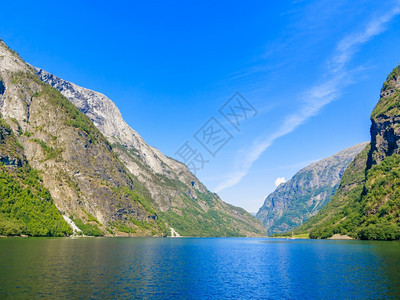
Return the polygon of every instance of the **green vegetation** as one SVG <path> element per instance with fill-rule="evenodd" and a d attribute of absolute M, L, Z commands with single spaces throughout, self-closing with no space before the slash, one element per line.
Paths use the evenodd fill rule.
<path fill-rule="evenodd" d="M 292 191 L 294 194 L 292 198 L 291 197 L 290 207 L 284 212 L 280 218 L 276 220 L 267 233 L 269 234 L 275 232 L 283 231 L 284 228 L 294 228 L 298 225 L 303 221 L 297 216 L 304 216 L 305 221 L 310 217 L 311 213 L 311 209 L 317 209 L 324 206 L 332 198 L 328 197 L 323 201 L 319 202 L 318 207 L 311 207 L 308 205 L 308 201 L 312 196 L 319 195 L 331 195 L 338 189 L 338 185 L 332 186 L 328 186 L 316 188 L 308 188 L 302 189 L 302 194 L 298 191 Z"/>
<path fill-rule="evenodd" d="M 167 229 L 163 220 L 158 219 L 154 222 L 150 221 L 149 222 L 142 220 L 138 220 L 133 218 L 129 218 L 128 222 L 124 223 L 120 220 L 112 222 L 109 224 L 111 228 L 107 228 L 108 232 L 113 235 L 114 231 L 110 229 L 113 228 L 118 231 L 130 234 L 146 235 L 157 236 L 155 235 L 167 236 Z"/>
<path fill-rule="evenodd" d="M 12 132 L 12 130 L 8 123 L 4 120 L 4 119 L 0 118 L 0 154 L 9 155 L 7 156 L 18 158 L 22 161 L 22 155 L 21 155 L 23 148 L 22 146 Z"/>
<path fill-rule="evenodd" d="M 384 89 L 386 87 L 384 86 L 393 88 L 393 87 L 390 82 L 393 80 L 396 80 L 400 74 L 400 64 L 398 64 L 398 66 L 394 68 L 390 74 L 388 75 L 386 80 L 383 85 Z"/>
<path fill-rule="evenodd" d="M 90 141 L 94 143 L 100 139 L 111 148 L 109 144 L 88 117 L 82 113 L 82 112 L 57 90 L 49 85 L 41 81 L 39 77 L 34 74 L 22 72 L 19 72 L 12 74 L 12 83 L 22 85 L 26 88 L 27 91 L 31 91 L 33 98 L 40 97 L 46 98 L 49 104 L 53 106 L 56 109 L 61 109 L 66 113 L 65 120 L 65 125 L 74 127 L 86 133 L 90 140 Z"/>
<path fill-rule="evenodd" d="M 149 200 L 143 196 L 138 194 L 130 188 L 120 186 L 122 187 L 117 187 L 112 189 L 116 197 L 120 199 L 127 197 L 131 199 L 131 201 L 138 203 L 148 212 L 151 214 L 155 214 L 156 213 L 151 204 Z"/>
<path fill-rule="evenodd" d="M 203 236 L 210 237 L 214 236 L 237 237 L 245 236 L 236 229 L 232 227 L 232 217 L 231 217 L 224 213 L 216 210 L 210 210 L 206 212 L 201 212 L 193 208 L 184 208 L 179 210 L 181 214 L 172 211 L 165 213 L 160 213 L 161 217 L 165 219 L 171 227 L 177 230 L 180 235 L 185 236 Z"/>
<path fill-rule="evenodd" d="M 336 234 L 348 235 L 355 238 L 373 240 L 395 240 L 400 239 L 400 155 L 395 153 L 388 156 L 382 155 L 383 160 L 378 164 L 367 165 L 368 157 L 374 156 L 368 148 L 368 152 L 364 152 L 355 159 L 345 172 L 339 190 L 325 208 L 308 222 L 296 230 L 299 232 L 308 230 L 311 238 L 326 238 Z M 400 90 L 393 86 L 400 74 L 400 63 L 388 76 L 382 88 L 382 96 L 371 115 L 371 119 L 375 122 L 379 122 L 378 117 L 388 120 L 392 117 L 400 114 Z M 393 121 L 382 134 L 383 139 L 390 128 L 397 125 Z M 395 129 L 393 134 L 397 135 Z"/>
<path fill-rule="evenodd" d="M 81 218 L 75 217 L 70 218 L 73 220 L 75 224 L 82 232 L 82 234 L 86 235 L 87 236 L 104 236 L 104 232 L 95 224 L 88 223 L 84 223 Z"/>
<path fill-rule="evenodd" d="M 130 234 L 133 234 L 137 232 L 137 228 L 130 226 L 129 226 L 125 224 L 120 221 L 116 221 L 111 224 L 111 226 L 117 229 L 118 231 Z"/>
<path fill-rule="evenodd" d="M 16 57 L 21 59 L 21 58 L 18 53 L 14 50 L 8 47 L 5 42 L 0 39 L 0 43 L 5 47 L 6 47 L 6 49 L 10 52 L 15 56 L 16 56 Z"/>
<path fill-rule="evenodd" d="M 118 231 L 123 232 L 130 234 L 133 234 L 142 232 L 143 230 L 149 232 L 153 235 L 156 235 L 159 231 L 155 230 L 155 224 L 144 221 L 137 220 L 133 218 L 129 218 L 129 223 L 131 224 L 125 224 L 120 221 L 118 221 L 114 222 L 110 225 L 118 230 Z M 160 231 L 162 232 L 166 232 L 165 224 L 163 230 Z"/>
<path fill-rule="evenodd" d="M 322 208 L 318 214 L 312 217 L 304 224 L 294 230 L 295 234 L 310 232 L 310 238 L 326 238 L 330 237 L 334 234 L 340 234 L 355 237 L 358 230 L 359 222 L 355 222 L 359 217 L 361 209 L 360 201 L 363 190 L 363 186 L 365 181 L 365 172 L 366 164 L 370 147 L 368 146 L 363 151 L 358 154 L 352 163 L 348 166 L 341 179 L 340 187 L 330 201 Z"/>
<path fill-rule="evenodd" d="M 399 115 L 400 111 L 400 91 L 393 86 L 393 81 L 399 76 L 400 72 L 400 63 L 388 76 L 386 81 L 384 83 L 382 89 L 383 93 L 390 91 L 390 95 L 382 97 L 381 98 L 378 103 L 375 107 L 371 115 L 371 119 L 375 118 L 383 114 L 394 116 L 395 115 Z"/>
<path fill-rule="evenodd" d="M 309 232 L 311 238 L 328 238 L 335 234 L 348 235 L 354 238 L 374 240 L 393 240 L 400 239 L 400 155 L 396 154 L 386 157 L 379 165 L 373 165 L 370 170 L 366 170 L 368 154 L 370 150 L 368 148 L 361 153 L 346 170 L 342 178 L 341 186 L 330 202 L 317 215 L 313 217 L 306 223 L 295 230 L 296 233 L 303 232 Z"/>
<path fill-rule="evenodd" d="M 306 167 L 297 172 L 289 181 L 281 185 L 265 199 L 264 205 L 261 207 L 256 216 L 263 223 L 266 228 L 268 236 L 292 231 L 303 224 L 320 211 L 332 198 L 339 187 L 341 177 L 344 169 L 349 165 L 356 155 L 366 147 L 366 143 L 362 143 L 344 150 L 330 157 L 325 158 Z"/>
<path fill-rule="evenodd" d="M 17 125 L 19 128 L 19 123 L 18 122 L 15 118 L 11 118 L 11 121 Z"/>
<path fill-rule="evenodd" d="M 43 187 L 42 181 L 37 172 L 24 162 L 23 152 L 22 147 L 12 132 L 10 127 L 4 119 L 0 118 L 0 155 L 4 156 L 8 156 L 20 162 L 12 166 L 6 166 L 0 162 L 0 235 L 18 235 L 41 236 L 63 236 L 72 234 L 72 230 L 64 220 L 54 204 L 52 199 L 48 190 Z"/>
<path fill-rule="evenodd" d="M 152 235 L 158 235 L 156 234 L 166 235 L 167 229 L 165 225 L 165 221 L 159 218 L 156 213 L 147 197 L 140 191 L 133 190 L 127 187 L 118 187 L 112 189 L 115 197 L 120 200 L 120 204 L 124 199 L 128 199 L 132 202 L 139 205 L 148 213 L 153 216 L 146 221 L 138 220 L 134 218 L 130 217 L 127 223 L 123 223 L 120 221 L 112 222 L 110 225 L 115 228 L 119 231 L 131 234 L 143 232 L 151 232 Z"/>
<path fill-rule="evenodd" d="M 371 224 L 360 229 L 358 233 L 358 237 L 361 239 L 366 240 L 399 240 L 400 238 L 400 226 L 397 225 L 389 222 L 383 222 L 385 223 Z"/>
<path fill-rule="evenodd" d="M 3 236 L 17 236 L 25 234 L 27 232 L 27 228 L 24 223 L 18 220 L 8 217 L 8 215 L 1 213 L 0 214 L 0 235 Z"/>
<path fill-rule="evenodd" d="M 41 236 L 63 236 L 72 234 L 72 230 L 64 220 L 55 206 L 48 190 L 44 188 L 38 173 L 27 165 L 10 172 L 4 165 L 0 165 L 0 235 L 18 235 Z"/>
<path fill-rule="evenodd" d="M 277 233 L 272 235 L 271 237 L 280 238 L 287 238 L 304 239 L 309 239 L 310 237 L 308 233 L 296 234 L 291 235 L 293 234 L 290 232 L 286 232 L 288 233 Z"/>
<path fill-rule="evenodd" d="M 79 186 L 73 180 L 79 181 L 81 177 L 88 180 L 87 185 L 81 185 L 82 192 L 92 189 L 97 204 L 101 205 L 105 203 L 110 205 L 104 211 L 124 220 L 114 226 L 118 230 L 138 234 L 155 234 L 159 235 L 167 232 L 165 221 L 156 214 L 150 195 L 145 186 L 136 179 L 130 176 L 122 164 L 118 165 L 118 160 L 110 145 L 97 129 L 87 116 L 80 112 L 70 101 L 49 85 L 41 82 L 39 78 L 32 73 L 19 72 L 10 75 L 15 90 L 22 99 L 29 99 L 32 95 L 32 103 L 35 108 L 25 122 L 29 122 L 28 131 L 22 132 L 20 138 L 25 144 L 29 141 L 37 144 L 40 149 L 42 162 L 52 159 L 57 161 L 61 156 L 62 150 L 55 147 L 62 143 L 66 150 L 70 150 L 67 137 L 78 139 L 87 149 L 87 160 L 71 159 L 72 168 L 63 164 L 46 163 L 40 165 L 47 179 L 50 174 L 54 176 L 54 186 L 59 185 L 61 191 L 65 191 L 66 200 L 81 205 L 84 199 L 79 199 L 79 193 L 71 197 L 67 184 L 79 192 Z M 235 213 L 241 218 L 243 211 L 234 210 L 227 206 L 220 207 L 219 199 L 210 193 L 199 193 L 197 199 L 192 199 L 193 195 L 188 193 L 188 186 L 176 179 L 172 179 L 168 176 L 158 175 L 153 173 L 151 179 L 156 185 L 170 190 L 179 197 L 183 198 L 182 203 L 187 209 L 183 214 L 185 222 L 181 226 L 178 220 L 174 225 L 179 231 L 187 229 L 186 235 L 231 236 L 243 236 L 236 227 L 246 226 L 253 227 L 241 220 L 236 220 Z M 1 210 L 1 223 L 5 231 L 11 234 L 20 233 L 34 235 L 56 235 L 71 234 L 71 229 L 66 225 L 68 233 L 58 233 L 54 230 L 49 232 L 39 231 L 29 222 L 13 215 L 7 210 Z M 102 236 L 104 228 L 95 217 L 88 213 L 84 214 L 79 211 L 72 218 L 85 235 Z M 135 149 L 130 149 L 128 153 L 142 163 L 144 168 L 149 168 Z M 68 173 L 80 171 L 81 176 L 72 177 L 64 176 L 61 171 L 68 167 Z M 54 206 L 55 211 L 65 226 L 64 221 L 52 202 L 51 198 L 39 198 Z M 111 224 L 105 224 L 110 233 L 115 231 Z M 21 184 L 21 188 L 31 190 L 30 184 Z M 180 218 L 180 207 L 176 207 L 176 218 Z M 101 143 L 102 148 L 87 144 Z M 232 216 L 222 212 L 225 208 Z M 173 224 L 173 217 L 174 211 L 169 218 Z M 138 220 L 130 217 L 139 214 Z M 36 214 L 35 207 L 29 213 Z M 59 139 L 51 134 L 60 134 Z M 103 154 L 107 148 L 111 153 Z M 97 168 L 91 168 L 95 162 Z M 111 210 L 120 207 L 116 212 Z M 45 215 L 41 221 L 49 217 Z M 14 127 L 13 120 L 9 123 Z M 205 229 L 204 234 L 201 228 Z M 15 155 L 19 155 L 18 150 Z"/>
<path fill-rule="evenodd" d="M 208 192 L 203 193 L 197 192 L 197 201 L 186 195 L 188 188 L 184 183 L 176 179 L 172 179 L 163 174 L 154 174 L 150 169 L 149 171 L 152 177 L 150 180 L 153 184 L 162 188 L 176 191 L 182 203 L 182 207 L 177 208 L 162 212 L 157 212 L 159 218 L 157 219 L 158 225 L 165 233 L 169 232 L 165 226 L 163 219 L 182 236 L 244 236 L 235 228 L 240 227 L 251 232 L 255 230 L 252 226 L 219 210 L 215 197 L 212 193 Z M 141 159 L 136 149 L 129 149 L 116 142 L 112 147 L 118 154 L 122 153 L 126 155 L 143 169 L 148 168 Z M 141 195 L 139 199 L 146 200 L 146 203 L 139 202 L 149 211 L 151 203 L 151 197 L 147 190 L 133 178 L 136 188 L 135 193 Z M 248 213 L 243 210 L 229 205 L 229 210 L 237 212 L 237 215 L 243 215 Z M 203 209 L 199 203 L 204 201 L 207 206 L 207 210 Z M 124 228 L 120 226 L 119 230 L 123 229 L 123 232 L 128 232 L 130 228 Z M 266 235 L 261 231 L 256 233 L 260 235 Z"/>
<path fill-rule="evenodd" d="M 153 225 L 147 222 L 138 220 L 133 218 L 131 218 L 129 219 L 131 223 L 139 227 L 146 229 L 152 229 L 153 227 Z"/>
<path fill-rule="evenodd" d="M 51 105 L 55 107 L 64 109 L 67 114 L 66 126 L 67 125 L 74 127 L 81 130 L 87 134 L 91 141 L 95 142 L 100 136 L 98 133 L 96 128 L 87 116 L 80 112 L 78 108 L 75 106 L 57 90 L 49 85 L 42 83 L 41 91 L 37 92 L 32 96 L 37 97 L 46 97 Z"/>
<path fill-rule="evenodd" d="M 39 144 L 42 148 L 45 153 L 45 158 L 41 161 L 43 162 L 50 159 L 55 159 L 58 161 L 61 159 L 61 155 L 63 151 L 62 149 L 58 148 L 53 148 L 48 146 L 44 141 L 35 138 L 31 139 L 31 140 Z"/>
<path fill-rule="evenodd" d="M 83 207 L 82 209 L 86 214 L 88 218 L 88 222 L 96 222 L 97 224 L 101 224 L 100 223 L 94 216 L 87 212 L 86 211 Z"/>

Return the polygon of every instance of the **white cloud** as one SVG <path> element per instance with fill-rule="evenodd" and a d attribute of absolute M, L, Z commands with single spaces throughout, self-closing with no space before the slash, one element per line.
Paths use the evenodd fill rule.
<path fill-rule="evenodd" d="M 243 177 L 246 176 L 253 164 L 262 154 L 267 149 L 272 145 L 275 140 L 290 133 L 303 124 L 310 118 L 318 114 L 322 108 L 338 98 L 343 88 L 351 82 L 349 75 L 349 70 L 345 69 L 346 65 L 361 46 L 375 36 L 385 31 L 387 23 L 400 13 L 400 6 L 397 4 L 394 8 L 384 15 L 371 20 L 361 31 L 348 35 L 337 43 L 335 55 L 326 62 L 329 71 L 328 76 L 330 79 L 311 87 L 304 93 L 300 97 L 303 104 L 298 111 L 286 117 L 276 131 L 264 138 L 256 140 L 248 151 L 246 156 L 241 158 L 241 160 L 235 164 L 235 170 L 222 182 L 215 188 L 215 192 L 219 192 L 225 189 L 233 186 L 240 182 Z"/>
<path fill-rule="evenodd" d="M 359 46 L 369 41 L 370 39 L 386 30 L 387 23 L 391 21 L 394 17 L 400 14 L 400 10 L 399 1 L 398 1 L 396 6 L 391 10 L 387 13 L 377 18 L 370 21 L 364 29 L 363 31 L 351 34 L 347 36 L 339 42 L 336 48 L 337 52 L 330 62 L 333 71 L 337 71 L 342 69 L 345 65 L 352 57 L 357 50 Z"/>
<path fill-rule="evenodd" d="M 275 181 L 275 186 L 277 187 L 281 184 L 286 182 L 285 178 L 283 177 L 278 177 Z"/>

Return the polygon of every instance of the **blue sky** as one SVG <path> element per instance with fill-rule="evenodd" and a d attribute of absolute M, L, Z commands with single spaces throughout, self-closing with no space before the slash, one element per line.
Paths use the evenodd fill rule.
<path fill-rule="evenodd" d="M 78 1 L 56 2 L 8 1 L 2 4 L 2 15 L 0 19 L 0 37 L 29 63 L 82 86 L 104 93 L 116 103 L 125 119 L 149 143 L 169 156 L 177 158 L 176 151 L 187 141 L 210 161 L 196 174 L 210 189 L 217 191 L 224 201 L 243 207 L 249 211 L 256 212 L 267 194 L 273 191 L 277 177 L 290 178 L 301 168 L 313 161 L 332 155 L 341 150 L 369 139 L 370 114 L 379 97 L 379 91 L 386 76 L 400 60 L 400 1 L 333 1 L 233 1 L 218 4 L 213 1 L 89 2 Z M 232 135 L 232 139 L 213 157 L 192 137 L 211 117 L 215 117 Z M 239 132 L 219 114 L 218 110 L 238 90 L 257 111 L 257 115 L 241 122 Z"/>

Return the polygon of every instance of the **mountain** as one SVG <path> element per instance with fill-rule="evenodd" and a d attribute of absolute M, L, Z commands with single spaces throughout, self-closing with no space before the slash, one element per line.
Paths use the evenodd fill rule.
<path fill-rule="evenodd" d="M 0 118 L 0 222 L 0 236 L 15 235 L 23 235 L 60 236 L 72 234 L 72 230 L 65 221 L 57 209 L 49 192 L 44 186 L 42 181 L 37 172 L 29 164 L 24 154 L 23 148 L 14 134 L 11 128 L 3 118 Z"/>
<path fill-rule="evenodd" d="M 267 230 L 267 235 L 286 232 L 293 229 L 307 221 L 310 217 L 314 215 L 329 202 L 332 196 L 336 191 L 339 185 L 340 179 L 345 169 L 358 153 L 366 147 L 367 143 L 363 143 L 344 150 L 332 156 L 311 164 L 298 172 L 287 182 L 279 185 L 274 192 L 267 196 L 263 205 L 259 210 L 256 216 L 263 224 Z"/>
<path fill-rule="evenodd" d="M 318 214 L 309 219 L 306 223 L 294 230 L 295 233 L 300 233 L 309 232 L 318 227 L 323 228 L 320 233 L 315 232 L 310 236 L 315 237 L 317 236 L 325 238 L 333 236 L 333 229 L 334 225 L 345 217 L 344 213 L 349 215 L 352 211 L 349 204 L 355 204 L 354 200 L 359 198 L 363 191 L 365 176 L 366 163 L 368 158 L 368 154 L 370 150 L 370 144 L 363 151 L 359 153 L 346 169 L 343 175 L 338 189 L 331 199 L 329 203 L 320 210 Z M 340 234 L 348 234 L 348 231 L 341 230 Z M 329 232 L 332 231 L 331 235 Z"/>
<path fill-rule="evenodd" d="M 211 193 L 184 165 L 163 155 L 160 151 L 147 145 L 139 135 L 125 123 L 118 109 L 111 100 L 99 93 L 75 85 L 27 64 L 0 40 L 0 110 L 3 120 L 17 140 L 29 166 L 37 173 L 44 189 L 47 189 L 54 204 L 66 221 L 79 227 L 84 234 L 97 235 L 117 235 L 160 236 L 170 233 L 168 227 L 174 228 L 180 235 L 201 236 L 255 236 L 264 235 L 262 225 L 244 210 L 225 203 L 215 194 Z M 5 152 L 2 155 L 14 158 Z M 10 173 L 7 165 L 4 172 Z"/>
<path fill-rule="evenodd" d="M 20 146 L 21 154 L 37 173 L 39 182 L 49 191 L 52 200 L 46 195 L 41 201 L 52 201 L 67 222 L 73 222 L 87 235 L 99 235 L 128 232 L 137 235 L 164 235 L 166 231 L 165 224 L 157 215 L 148 200 L 140 194 L 140 186 L 130 174 L 113 151 L 111 145 L 89 119 L 55 89 L 41 81 L 32 68 L 2 42 L 0 42 L 0 78 L 2 89 L 0 100 L 0 111 L 3 119 L 7 123 Z M 16 202 L 11 208 L 4 208 L 6 202 L 19 200 L 18 197 L 10 198 L 6 196 L 1 199 L 3 208 L 1 213 L 18 221 L 30 222 L 17 214 L 14 218 L 12 213 L 20 209 Z M 3 156 L 17 159 L 14 153 L 8 150 L 11 139 L 6 139 Z M 27 193 L 33 193 L 33 187 L 20 181 L 21 188 L 25 188 Z M 3 167 L 4 176 L 13 174 Z M 31 203 L 31 208 L 36 207 Z M 43 224 L 48 221 L 43 219 Z"/>
<path fill-rule="evenodd" d="M 371 115 L 371 141 L 370 146 L 360 153 L 350 165 L 343 176 L 339 189 L 330 202 L 315 216 L 302 226 L 296 229 L 296 232 L 309 232 L 311 238 L 327 238 L 335 234 L 348 235 L 354 238 L 378 240 L 387 240 L 400 239 L 400 123 L 400 65 L 398 65 L 388 76 L 382 87 L 379 100 Z"/>
<path fill-rule="evenodd" d="M 225 203 L 215 194 L 210 192 L 188 169 L 185 165 L 164 155 L 158 150 L 148 145 L 144 141 L 123 119 L 120 112 L 114 103 L 102 94 L 76 85 L 51 74 L 41 69 L 35 68 L 36 73 L 42 80 L 58 90 L 92 120 L 93 124 L 98 128 L 112 145 L 114 151 L 129 171 L 145 188 L 148 193 L 148 198 L 152 200 L 152 204 L 163 219 L 181 235 L 199 236 L 203 235 L 242 236 L 264 235 L 265 231 L 260 223 L 244 210 Z"/>

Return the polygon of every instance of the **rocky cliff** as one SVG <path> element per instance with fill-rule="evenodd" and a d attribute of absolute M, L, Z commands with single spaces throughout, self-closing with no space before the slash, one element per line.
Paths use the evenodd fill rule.
<path fill-rule="evenodd" d="M 304 223 L 312 216 L 318 213 L 330 200 L 332 196 L 336 191 L 343 173 L 346 168 L 356 155 L 366 147 L 367 143 L 363 143 L 342 151 L 328 158 L 323 159 L 308 166 L 299 171 L 289 181 L 278 186 L 275 191 L 268 196 L 256 215 L 266 228 L 269 235 L 286 232 Z"/>
<path fill-rule="evenodd" d="M 35 68 L 36 72 L 42 80 L 57 89 L 91 119 L 94 124 L 103 134 L 112 145 L 113 149 L 128 170 L 145 188 L 149 192 L 148 196 L 159 215 L 165 219 L 169 225 L 182 235 L 209 236 L 247 236 L 264 235 L 264 230 L 261 224 L 244 210 L 225 203 L 215 194 L 211 193 L 188 169 L 185 165 L 171 158 L 167 157 L 157 149 L 148 145 L 123 119 L 119 110 L 111 100 L 102 94 L 76 85 L 40 69 Z"/>
<path fill-rule="evenodd" d="M 57 236 L 61 236 L 71 234 L 72 230 L 64 220 L 62 216 L 57 209 L 49 192 L 44 186 L 42 180 L 37 172 L 31 168 L 26 158 L 23 147 L 18 141 L 11 128 L 5 120 L 0 117 L 0 221 L 0 236 L 14 235 Z"/>
<path fill-rule="evenodd" d="M 113 151 L 110 144 L 88 118 L 63 96 L 49 85 L 42 82 L 31 67 L 24 62 L 17 54 L 9 49 L 4 43 L 0 41 L 0 80 L 2 84 L 2 92 L 0 96 L 0 111 L 3 117 L 7 121 L 22 147 L 27 160 L 32 167 L 40 172 L 44 185 L 50 192 L 56 206 L 66 218 L 71 218 L 89 233 L 100 235 L 112 233 L 121 234 L 127 233 L 135 235 L 164 235 L 165 225 L 160 222 L 156 213 L 147 199 L 140 195 L 141 187 L 132 177 Z"/>
<path fill-rule="evenodd" d="M 4 118 L 23 147 L 27 160 L 33 168 L 40 171 L 44 185 L 50 192 L 56 206 L 66 219 L 72 218 L 77 225 L 97 234 L 162 235 L 169 232 L 165 226 L 172 227 L 181 235 L 213 236 L 246 236 L 263 235 L 262 225 L 242 209 L 231 206 L 221 201 L 217 195 L 210 192 L 188 170 L 184 165 L 164 156 L 160 151 L 147 145 L 139 135 L 124 122 L 118 109 L 111 100 L 101 94 L 81 87 L 26 64 L 19 56 L 0 41 L 0 110 Z"/>
<path fill-rule="evenodd" d="M 343 176 L 339 189 L 329 204 L 314 217 L 295 231 L 299 232 L 308 231 L 313 238 L 326 238 L 336 234 L 346 234 L 355 238 L 385 240 L 400 239 L 400 174 L 400 132 L 399 128 L 400 114 L 400 64 L 389 74 L 381 90 L 380 99 L 371 115 L 371 147 L 358 156 L 346 171 L 346 176 Z"/>
<path fill-rule="evenodd" d="M 370 148 L 370 144 L 362 150 L 349 165 L 345 171 L 341 179 L 339 188 L 328 203 L 314 216 L 302 225 L 298 227 L 293 231 L 296 233 L 301 233 L 313 231 L 315 235 L 315 228 L 325 228 L 319 231 L 320 237 L 327 238 L 331 236 L 335 233 L 347 235 L 349 231 L 341 229 L 341 231 L 337 230 L 333 231 L 335 224 L 346 221 L 349 221 L 349 218 L 345 217 L 345 214 L 351 214 L 353 210 L 358 211 L 352 207 L 356 204 L 355 199 L 360 199 L 362 194 L 365 181 L 365 177 L 366 165 Z M 343 228 L 341 224 L 339 228 Z"/>
<path fill-rule="evenodd" d="M 387 157 L 393 154 L 400 154 L 400 110 L 399 106 L 400 100 L 400 84 L 399 67 L 396 67 L 389 75 L 382 88 L 380 95 L 380 99 L 373 111 L 371 115 L 371 149 L 367 165 L 368 169 L 375 165 L 380 163 Z"/>

